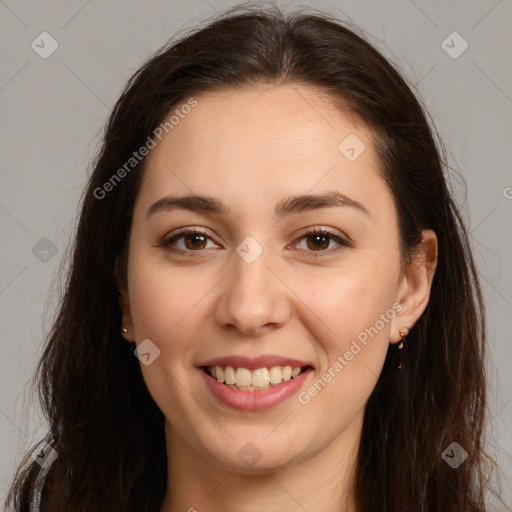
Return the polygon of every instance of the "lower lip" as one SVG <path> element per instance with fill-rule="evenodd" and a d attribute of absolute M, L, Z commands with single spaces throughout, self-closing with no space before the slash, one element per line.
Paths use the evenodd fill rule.
<path fill-rule="evenodd" d="M 298 392 L 305 381 L 313 370 L 312 368 L 308 368 L 297 377 L 290 380 L 264 390 L 254 391 L 243 391 L 231 388 L 225 384 L 219 382 L 202 369 L 199 370 L 212 394 L 223 404 L 236 409 L 247 411 L 257 411 L 267 409 L 278 405 Z"/>

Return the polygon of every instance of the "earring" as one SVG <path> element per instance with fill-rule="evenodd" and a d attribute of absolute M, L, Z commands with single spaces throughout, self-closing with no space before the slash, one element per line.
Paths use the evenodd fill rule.
<path fill-rule="evenodd" d="M 404 345 L 403 341 L 405 340 L 406 336 L 406 332 L 402 330 L 400 330 L 399 333 L 401 337 L 400 342 L 399 346 L 398 344 L 398 349 L 402 349 Z"/>
<path fill-rule="evenodd" d="M 408 335 L 409 329 L 407 328 L 402 328 L 399 332 L 399 333 L 401 337 L 400 342 L 397 348 L 401 351 L 403 349 L 404 345 L 404 341 L 407 335 Z M 400 371 L 403 367 L 401 354 L 400 357 L 400 362 L 398 368 Z"/>
<path fill-rule="evenodd" d="M 124 327 L 121 327 L 121 330 L 123 333 L 127 333 L 128 331 L 128 329 Z"/>

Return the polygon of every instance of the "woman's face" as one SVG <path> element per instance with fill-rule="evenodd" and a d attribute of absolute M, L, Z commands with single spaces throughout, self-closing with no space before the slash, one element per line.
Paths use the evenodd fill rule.
<path fill-rule="evenodd" d="M 289 466 L 317 455 L 336 445 L 355 448 L 362 423 L 364 408 L 381 371 L 389 343 L 399 340 L 399 329 L 414 324 L 422 309 L 403 308 L 399 303 L 411 286 L 400 272 L 397 219 L 393 198 L 380 175 L 370 132 L 339 111 L 313 88 L 286 86 L 210 92 L 196 96 L 197 105 L 180 111 L 179 120 L 149 154 L 144 179 L 136 201 L 129 246 L 127 298 L 122 299 L 124 325 L 138 345 L 142 372 L 151 395 L 166 417 L 167 441 L 203 466 L 211 464 L 245 473 Z M 257 386 L 264 390 L 235 389 L 207 374 L 203 367 L 220 365 L 219 380 Z M 161 199 L 206 195 L 209 202 L 194 200 L 177 205 Z M 285 366 L 307 369 L 295 379 Z M 179 233 L 185 228 L 202 234 Z"/>

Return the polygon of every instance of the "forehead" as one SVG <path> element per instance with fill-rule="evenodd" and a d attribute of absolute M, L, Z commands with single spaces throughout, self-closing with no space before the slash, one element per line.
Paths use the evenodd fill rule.
<path fill-rule="evenodd" d="M 141 193 L 154 201 L 167 193 L 188 193 L 207 194 L 223 198 L 228 203 L 239 201 L 268 201 L 271 196 L 281 197 L 287 195 L 321 192 L 334 189 L 361 197 L 378 193 L 387 193 L 379 172 L 372 134 L 361 122 L 341 111 L 330 97 L 316 89 L 297 85 L 269 86 L 262 85 L 237 90 L 231 89 L 211 91 L 194 96 L 197 104 L 179 116 L 179 120 L 149 154 Z M 361 154 L 355 159 L 346 158 L 346 139 Z M 178 104 L 169 115 L 181 110 Z"/>
<path fill-rule="evenodd" d="M 242 89 L 225 89 L 203 93 L 196 97 L 197 105 L 188 114 L 184 115 L 165 137 L 165 141 L 153 152 L 154 156 L 160 155 L 166 150 L 165 146 L 178 148 L 183 144 L 192 151 L 187 154 L 182 152 L 166 155 L 177 162 L 189 161 L 197 156 L 210 156 L 220 163 L 238 158 L 247 159 L 246 166 L 250 165 L 249 157 L 256 156 L 259 163 L 267 157 L 275 161 L 280 159 L 291 160 L 327 158 L 339 156 L 338 144 L 348 135 L 358 133 L 361 139 L 369 139 L 372 134 L 353 116 L 349 116 L 341 112 L 332 99 L 320 90 L 298 85 L 268 86 L 261 85 Z"/>

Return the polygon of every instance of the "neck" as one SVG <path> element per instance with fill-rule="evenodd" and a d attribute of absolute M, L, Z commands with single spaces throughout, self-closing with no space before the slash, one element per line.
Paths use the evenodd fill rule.
<path fill-rule="evenodd" d="M 168 471 L 168 479 L 166 497 L 160 512 L 245 512 L 254 511 L 255 504 L 267 512 L 286 510 L 292 512 L 356 512 L 354 501 L 354 472 L 363 419 L 362 414 L 335 439 L 326 441 L 323 449 L 313 454 L 305 454 L 278 468 L 257 469 L 253 467 L 250 473 L 242 473 L 218 465 L 201 453 L 166 421 L 166 432 Z"/>

